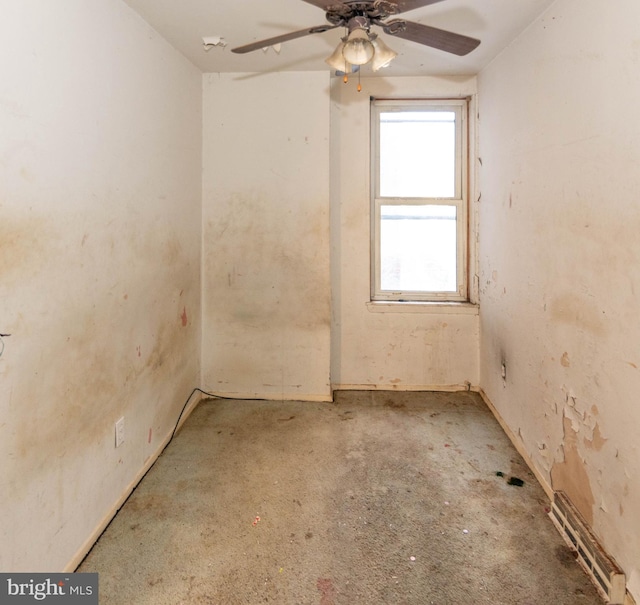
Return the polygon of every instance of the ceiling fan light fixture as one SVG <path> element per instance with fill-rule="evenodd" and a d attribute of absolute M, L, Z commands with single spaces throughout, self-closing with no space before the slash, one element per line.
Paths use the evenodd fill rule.
<path fill-rule="evenodd" d="M 374 56 L 374 47 L 367 32 L 362 29 L 354 29 L 349 35 L 343 46 L 342 51 L 343 56 L 348 62 L 354 65 L 363 65 L 371 61 Z"/>
<path fill-rule="evenodd" d="M 372 69 L 374 72 L 389 65 L 392 60 L 399 54 L 386 45 L 381 38 L 377 37 L 377 36 L 370 40 L 374 48 L 374 54 L 371 65 Z"/>
<path fill-rule="evenodd" d="M 343 53 L 343 49 L 345 45 L 345 42 L 341 41 L 331 55 L 324 60 L 330 67 L 336 71 L 344 72 L 348 72 L 347 62 Z"/>

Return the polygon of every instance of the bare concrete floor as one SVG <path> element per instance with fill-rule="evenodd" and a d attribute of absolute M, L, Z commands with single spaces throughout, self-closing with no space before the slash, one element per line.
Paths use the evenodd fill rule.
<path fill-rule="evenodd" d="M 78 571 L 99 572 L 101 605 L 262 604 L 372 605 L 376 604 L 447 605 L 542 605 L 599 604 L 603 603 L 547 517 L 548 499 L 479 397 L 472 393 L 337 392 L 335 403 L 209 400 L 201 403 L 104 533 Z M 510 486 L 496 471 L 524 479 L 524 487 Z"/>

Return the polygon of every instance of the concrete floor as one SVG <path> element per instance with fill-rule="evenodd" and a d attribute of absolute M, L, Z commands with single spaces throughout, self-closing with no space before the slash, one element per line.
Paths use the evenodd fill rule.
<path fill-rule="evenodd" d="M 209 400 L 200 404 L 99 540 L 77 571 L 100 573 L 100 604 L 105 605 L 252 604 L 393 605 L 512 605 L 599 605 L 603 603 L 547 517 L 548 499 L 478 395 L 468 393 L 337 392 L 335 403 Z M 509 485 L 496 471 L 524 479 L 523 487 Z"/>

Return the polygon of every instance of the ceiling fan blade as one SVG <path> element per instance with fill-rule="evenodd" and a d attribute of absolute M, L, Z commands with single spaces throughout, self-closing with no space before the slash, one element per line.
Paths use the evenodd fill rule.
<path fill-rule="evenodd" d="M 321 33 L 333 29 L 338 26 L 328 24 L 319 26 L 308 28 L 262 40 L 239 47 L 232 49 L 232 52 L 241 54 L 250 52 L 302 37 L 307 35 Z"/>
<path fill-rule="evenodd" d="M 304 1 L 322 9 L 322 10 L 327 11 L 343 4 L 340 0 L 304 0 Z"/>
<path fill-rule="evenodd" d="M 396 5 L 398 9 L 397 13 L 401 13 L 416 9 L 443 1 L 444 0 L 390 0 L 391 3 Z"/>
<path fill-rule="evenodd" d="M 393 20 L 381 24 L 384 32 L 390 35 L 425 45 L 460 56 L 464 56 L 474 50 L 480 44 L 480 40 L 433 27 L 409 21 L 399 20 Z M 400 26 L 404 22 L 404 27 Z"/>

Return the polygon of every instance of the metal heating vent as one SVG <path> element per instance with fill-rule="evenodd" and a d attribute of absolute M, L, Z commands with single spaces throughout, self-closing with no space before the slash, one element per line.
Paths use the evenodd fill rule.
<path fill-rule="evenodd" d="M 568 546 L 575 552 L 578 561 L 591 578 L 595 586 L 610 605 L 622 605 L 625 597 L 625 575 L 615 562 L 606 554 L 588 528 L 581 515 L 567 497 L 563 491 L 558 491 L 554 493 L 554 498 L 549 516 L 565 540 Z"/>

